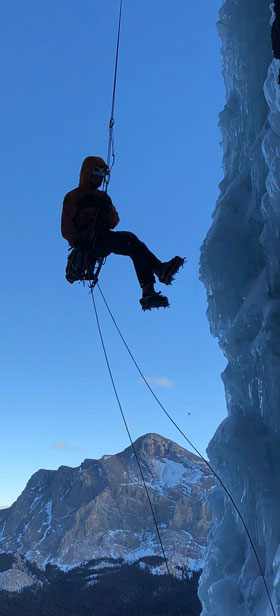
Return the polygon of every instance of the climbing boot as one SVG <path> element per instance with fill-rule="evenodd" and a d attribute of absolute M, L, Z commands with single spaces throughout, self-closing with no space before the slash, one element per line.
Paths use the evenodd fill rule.
<path fill-rule="evenodd" d="M 164 262 L 159 270 L 155 272 L 159 279 L 159 281 L 169 286 L 172 282 L 176 273 L 177 273 L 180 267 L 184 264 L 185 260 L 185 259 L 178 256 L 177 256 L 167 262 Z"/>
<path fill-rule="evenodd" d="M 169 304 L 168 299 L 166 296 L 162 296 L 160 292 L 152 291 L 154 292 L 148 293 L 143 293 L 143 295 L 141 299 L 140 298 L 140 303 L 144 311 L 147 310 L 154 308 L 165 307 L 163 308 L 169 307 Z"/>

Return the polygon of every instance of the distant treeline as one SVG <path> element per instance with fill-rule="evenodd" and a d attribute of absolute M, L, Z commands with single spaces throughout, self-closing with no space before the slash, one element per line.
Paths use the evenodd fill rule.
<path fill-rule="evenodd" d="M 187 568 L 180 569 L 178 578 L 150 573 L 150 567 L 158 566 L 162 560 L 156 557 L 141 559 L 142 566 L 138 563 L 130 564 L 121 564 L 114 561 L 112 568 L 99 569 L 96 577 L 92 563 L 64 572 L 55 566 L 47 565 L 43 575 L 36 566 L 28 564 L 29 571 L 41 581 L 41 585 L 26 589 L 19 593 L 0 592 L 0 616 L 183 616 L 199 616 L 201 612 L 201 606 L 197 592 L 200 572 L 190 573 Z"/>

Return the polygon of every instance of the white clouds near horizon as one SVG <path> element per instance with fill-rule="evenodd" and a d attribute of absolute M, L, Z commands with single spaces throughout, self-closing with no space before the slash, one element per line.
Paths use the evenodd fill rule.
<path fill-rule="evenodd" d="M 158 387 L 162 387 L 171 388 L 175 387 L 175 382 L 170 379 L 166 377 L 155 377 L 149 376 L 151 377 L 145 377 L 147 382 L 151 385 Z M 144 383 L 144 379 L 140 379 L 139 383 Z"/>
<path fill-rule="evenodd" d="M 81 448 L 69 445 L 64 442 L 60 441 L 62 442 L 57 442 L 51 445 L 50 448 L 57 451 L 81 451 Z"/>

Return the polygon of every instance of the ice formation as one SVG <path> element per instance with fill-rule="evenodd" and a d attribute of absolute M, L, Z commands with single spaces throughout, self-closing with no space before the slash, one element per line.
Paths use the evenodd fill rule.
<path fill-rule="evenodd" d="M 272 58 L 270 29 L 273 17 L 272 6 L 267 0 L 225 0 L 219 14 L 218 30 L 222 40 L 223 71 L 226 90 L 226 105 L 219 118 L 222 132 L 224 178 L 220 187 L 221 191 L 213 217 L 213 222 L 202 248 L 201 261 L 201 277 L 207 289 L 208 301 L 208 316 L 212 334 L 218 338 L 229 364 L 223 374 L 228 412 L 228 416 L 219 427 L 208 448 L 210 461 L 230 491 L 246 521 L 263 567 L 277 615 L 280 615 L 280 345 L 280 88 L 278 83 L 279 61 Z M 239 519 L 222 490 L 217 488 L 210 499 L 216 525 L 211 532 L 207 560 L 200 587 L 200 597 L 203 604 L 202 616 L 273 616 L 256 560 Z"/>

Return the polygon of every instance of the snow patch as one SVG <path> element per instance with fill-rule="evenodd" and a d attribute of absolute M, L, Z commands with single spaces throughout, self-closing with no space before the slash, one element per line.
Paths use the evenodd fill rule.
<path fill-rule="evenodd" d="M 45 506 L 45 510 L 47 517 L 47 521 L 43 523 L 40 530 L 42 530 L 44 526 L 48 526 L 47 527 L 44 532 L 43 537 L 39 540 L 37 545 L 40 545 L 45 539 L 50 529 L 51 524 L 52 520 L 52 499 L 50 499 Z"/>

